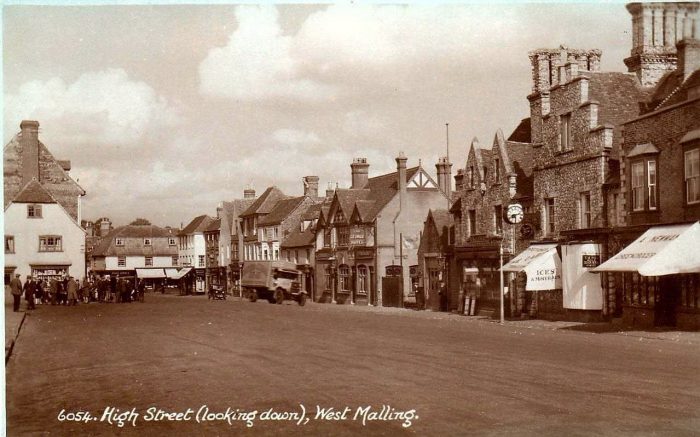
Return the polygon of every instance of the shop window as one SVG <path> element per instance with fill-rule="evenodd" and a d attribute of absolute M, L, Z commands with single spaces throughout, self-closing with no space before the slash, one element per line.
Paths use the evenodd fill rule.
<path fill-rule="evenodd" d="M 5 238 L 5 253 L 15 253 L 15 241 L 14 236 L 10 236 L 6 235 Z"/>
<path fill-rule="evenodd" d="M 39 252 L 58 252 L 62 251 L 62 240 L 61 236 L 39 236 Z"/>
<path fill-rule="evenodd" d="M 350 290 L 349 285 L 350 287 L 350 270 L 348 265 L 342 265 L 338 267 L 339 277 L 339 287 L 340 291 L 348 292 Z"/>
<path fill-rule="evenodd" d="M 126 267 L 126 257 L 124 256 L 119 256 L 117 260 L 117 266 L 120 267 Z"/>
<path fill-rule="evenodd" d="M 580 228 L 584 229 L 591 227 L 591 199 L 590 192 L 580 193 L 579 203 L 580 219 Z"/>
<path fill-rule="evenodd" d="M 358 295 L 366 295 L 368 290 L 368 275 L 367 266 L 362 265 L 357 268 L 358 282 Z"/>
<path fill-rule="evenodd" d="M 689 150 L 684 153 L 684 172 L 686 195 L 686 203 L 690 205 L 700 203 L 700 148 Z"/>
<path fill-rule="evenodd" d="M 36 204 L 30 204 L 28 205 L 27 206 L 27 217 L 30 218 L 42 218 L 42 205 Z"/>

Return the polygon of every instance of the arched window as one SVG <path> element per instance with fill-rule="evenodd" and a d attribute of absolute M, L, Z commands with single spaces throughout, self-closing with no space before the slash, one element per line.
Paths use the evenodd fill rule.
<path fill-rule="evenodd" d="M 357 269 L 358 291 L 358 295 L 366 295 L 369 287 L 368 280 L 368 271 L 366 266 L 360 265 Z"/>
<path fill-rule="evenodd" d="M 350 270 L 348 265 L 342 265 L 338 267 L 339 277 L 339 289 L 346 292 L 349 291 L 350 281 Z"/>

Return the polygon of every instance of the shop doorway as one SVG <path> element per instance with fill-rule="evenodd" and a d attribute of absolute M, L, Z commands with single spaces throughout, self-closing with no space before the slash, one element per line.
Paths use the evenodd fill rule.
<path fill-rule="evenodd" d="M 680 285 L 677 275 L 659 276 L 659 288 L 656 294 L 655 311 L 655 325 L 659 327 L 676 327 L 676 308 L 680 301 Z"/>

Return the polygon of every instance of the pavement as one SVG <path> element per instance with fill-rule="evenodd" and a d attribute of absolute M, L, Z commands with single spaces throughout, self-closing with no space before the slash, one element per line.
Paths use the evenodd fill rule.
<path fill-rule="evenodd" d="M 5 287 L 5 349 L 6 363 L 14 347 L 15 342 L 18 337 L 21 327 L 27 314 L 25 310 L 26 306 L 26 301 L 22 300 L 20 312 L 13 312 L 13 298 L 8 287 Z"/>
<path fill-rule="evenodd" d="M 596 435 L 696 435 L 700 425 L 700 351 L 695 337 L 668 333 L 593 332 L 590 326 L 528 320 L 499 323 L 486 319 L 402 309 L 312 304 L 301 307 L 290 301 L 278 306 L 262 301 L 211 301 L 202 296 L 148 295 L 145 303 L 41 307 L 28 316 L 7 367 L 7 435 L 210 435 L 233 434 L 260 435 Z M 186 416 L 204 408 L 221 414 L 199 422 Z M 149 413 L 160 410 L 176 414 L 155 420 Z M 218 419 L 228 410 L 237 417 L 229 423 Z M 308 422 L 290 420 L 291 415 L 303 413 Z"/>

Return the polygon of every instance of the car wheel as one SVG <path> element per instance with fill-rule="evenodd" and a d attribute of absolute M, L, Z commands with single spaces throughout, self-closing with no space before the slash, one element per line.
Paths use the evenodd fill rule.
<path fill-rule="evenodd" d="M 257 292 L 254 290 L 252 290 L 248 292 L 250 302 L 256 302 L 257 298 Z"/>
<path fill-rule="evenodd" d="M 307 297 L 306 294 L 302 293 L 299 295 L 298 302 L 299 306 L 304 306 L 306 302 Z"/>
<path fill-rule="evenodd" d="M 274 297 L 277 304 L 282 304 L 282 303 L 284 299 L 284 291 L 281 289 L 277 289 L 275 292 L 275 293 Z"/>

